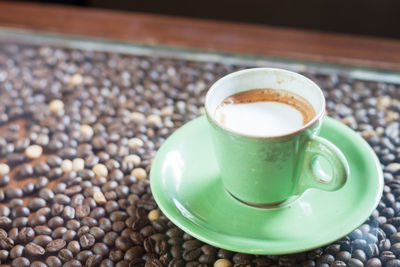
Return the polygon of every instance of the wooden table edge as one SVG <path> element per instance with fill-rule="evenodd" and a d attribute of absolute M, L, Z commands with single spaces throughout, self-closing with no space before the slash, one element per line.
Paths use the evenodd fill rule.
<path fill-rule="evenodd" d="M 107 10 L 32 3 L 24 3 L 0 2 L 0 27 L 12 28 L 79 36 L 99 38 L 129 43 L 137 43 L 147 45 L 161 45 L 210 51 L 259 55 L 287 59 L 309 61 L 375 68 L 386 70 L 400 70 L 400 40 L 318 32 L 248 24 L 186 18 Z"/>

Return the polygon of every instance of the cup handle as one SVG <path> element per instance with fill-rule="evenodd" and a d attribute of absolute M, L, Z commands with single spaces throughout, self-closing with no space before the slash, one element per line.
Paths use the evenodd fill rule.
<path fill-rule="evenodd" d="M 326 139 L 319 137 L 313 137 L 308 142 L 305 153 L 299 181 L 298 193 L 301 194 L 310 188 L 315 188 L 327 191 L 335 191 L 341 188 L 345 184 L 349 174 L 349 167 L 346 158 L 338 148 Z M 330 172 L 330 174 L 326 172 Z"/>

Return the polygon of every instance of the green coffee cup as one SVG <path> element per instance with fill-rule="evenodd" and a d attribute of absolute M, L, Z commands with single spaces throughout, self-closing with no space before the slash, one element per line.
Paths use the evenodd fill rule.
<path fill-rule="evenodd" d="M 340 189 L 345 183 L 349 173 L 347 161 L 339 149 L 327 140 L 318 136 L 318 132 L 325 113 L 325 100 L 321 89 L 311 80 L 297 73 L 281 69 L 265 68 L 253 68 L 232 73 L 222 78 L 213 84 L 206 95 L 205 106 L 208 120 L 211 126 L 213 144 L 223 184 L 225 188 L 232 196 L 245 203 L 257 206 L 275 206 L 295 200 L 310 188 L 328 191 L 334 191 Z M 307 100 L 313 107 L 316 115 L 307 123 L 294 131 L 281 135 L 255 136 L 230 129 L 215 118 L 215 111 L 225 98 L 240 92 L 260 88 L 266 88 L 278 90 L 285 90 L 296 94 Z"/>

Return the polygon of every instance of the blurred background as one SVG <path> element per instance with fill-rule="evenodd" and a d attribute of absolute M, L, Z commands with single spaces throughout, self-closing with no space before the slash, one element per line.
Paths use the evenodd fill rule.
<path fill-rule="evenodd" d="M 28 2 L 52 3 L 128 11 L 144 12 L 148 13 L 221 20 L 252 23 L 324 31 L 380 37 L 400 38 L 400 21 L 399 17 L 400 5 L 400 0 L 308 0 L 304 1 L 294 0 L 244 0 L 240 1 L 230 0 L 205 0 L 199 1 L 177 0 L 160 1 L 152 0 L 138 1 L 116 0 L 32 0 Z"/>

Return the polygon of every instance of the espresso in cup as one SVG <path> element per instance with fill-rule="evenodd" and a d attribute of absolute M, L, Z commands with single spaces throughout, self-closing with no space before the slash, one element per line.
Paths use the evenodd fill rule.
<path fill-rule="evenodd" d="M 227 97 L 219 104 L 215 110 L 214 117 L 220 124 L 231 130 L 242 134 L 246 134 L 256 136 L 277 136 L 287 134 L 295 131 L 301 128 L 313 119 L 316 115 L 314 108 L 304 97 L 289 91 L 281 89 L 277 90 L 268 88 L 262 89 L 253 89 L 237 93 Z"/>

